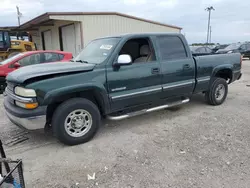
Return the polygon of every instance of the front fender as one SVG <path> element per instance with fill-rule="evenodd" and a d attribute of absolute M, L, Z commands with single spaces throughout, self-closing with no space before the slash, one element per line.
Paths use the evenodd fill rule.
<path fill-rule="evenodd" d="M 109 112 L 110 108 L 108 94 L 104 86 L 98 83 L 92 82 L 90 83 L 86 83 L 69 86 L 56 89 L 53 90 L 46 93 L 44 97 L 44 99 L 42 105 L 48 105 L 53 103 L 59 99 L 61 98 L 59 97 L 65 96 L 71 94 L 78 93 L 91 90 L 92 91 L 94 91 L 98 99 L 98 101 L 100 104 L 105 113 Z"/>

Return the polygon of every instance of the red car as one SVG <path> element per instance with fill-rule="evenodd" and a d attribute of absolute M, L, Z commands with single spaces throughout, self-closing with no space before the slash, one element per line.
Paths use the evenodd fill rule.
<path fill-rule="evenodd" d="M 5 77 L 11 72 L 21 67 L 31 65 L 42 63 L 57 62 L 68 62 L 73 58 L 72 53 L 61 51 L 51 51 L 45 50 L 47 51 L 32 51 L 20 53 L 1 62 L 0 63 L 0 91 L 3 91 L 6 85 L 5 81 Z"/>

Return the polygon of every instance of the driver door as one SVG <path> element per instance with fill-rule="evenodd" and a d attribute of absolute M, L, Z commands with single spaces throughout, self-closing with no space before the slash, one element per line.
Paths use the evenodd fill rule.
<path fill-rule="evenodd" d="M 137 108 L 138 109 L 144 108 L 149 105 L 155 102 L 159 97 L 162 91 L 161 80 L 161 74 L 159 61 L 155 57 L 155 50 L 150 38 L 133 38 L 129 40 L 121 47 L 119 55 L 122 54 L 127 54 L 131 56 L 133 61 L 131 65 L 127 65 L 116 67 L 111 65 L 107 69 L 107 79 L 109 96 L 110 98 L 111 110 L 114 111 Z M 140 57 L 140 50 L 139 48 L 143 45 L 149 45 L 150 51 L 154 57 L 145 61 L 133 62 Z M 128 47 L 128 43 L 132 44 Z M 117 61 L 117 59 L 114 60 Z"/>

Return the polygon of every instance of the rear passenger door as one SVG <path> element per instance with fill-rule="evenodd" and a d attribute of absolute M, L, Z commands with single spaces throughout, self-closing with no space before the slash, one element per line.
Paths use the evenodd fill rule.
<path fill-rule="evenodd" d="M 181 38 L 177 36 L 157 36 L 158 54 L 160 58 L 162 78 L 163 93 L 163 98 L 167 98 L 177 96 L 184 96 L 188 95 L 192 93 L 195 85 L 195 64 L 193 58 L 187 52 Z"/>

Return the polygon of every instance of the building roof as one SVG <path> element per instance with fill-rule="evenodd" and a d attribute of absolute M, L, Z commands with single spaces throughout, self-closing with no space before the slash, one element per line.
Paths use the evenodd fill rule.
<path fill-rule="evenodd" d="M 14 30 L 18 29 L 18 26 L 2 26 L 4 27 L 0 27 L 0 30 Z"/>
<path fill-rule="evenodd" d="M 154 21 L 141 18 L 125 14 L 116 12 L 47 12 L 25 23 L 20 26 L 21 29 L 29 28 L 33 26 L 38 26 L 36 25 L 48 23 L 51 19 L 50 20 L 50 16 L 62 16 L 87 15 L 115 15 L 129 18 L 133 19 L 150 23 L 159 25 L 173 28 L 182 30 L 181 29 L 183 28 L 176 26 L 167 24 Z"/>

